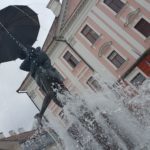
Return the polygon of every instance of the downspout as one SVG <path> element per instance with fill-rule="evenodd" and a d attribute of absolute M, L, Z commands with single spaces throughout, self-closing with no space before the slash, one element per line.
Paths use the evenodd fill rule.
<path fill-rule="evenodd" d="M 34 105 L 37 109 L 39 112 L 40 110 L 31 97 L 28 93 L 29 92 L 23 91 L 19 91 L 19 89 L 15 91 L 19 94 L 24 94 L 22 93 L 26 94 L 27 94 L 27 95 L 31 100 Z M 43 116 L 46 122 L 49 122 L 45 116 Z"/>
<path fill-rule="evenodd" d="M 29 96 L 28 92 L 24 91 L 19 91 L 19 88 L 16 92 L 19 94 L 27 94 L 27 95 L 31 100 L 37 109 L 40 111 L 40 110 L 32 99 L 30 95 Z"/>

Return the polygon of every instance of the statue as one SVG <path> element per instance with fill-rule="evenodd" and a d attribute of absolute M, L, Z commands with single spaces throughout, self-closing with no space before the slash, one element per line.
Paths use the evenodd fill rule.
<path fill-rule="evenodd" d="M 57 92 L 63 93 L 63 92 L 67 90 L 64 85 L 63 82 L 63 78 L 60 74 L 51 64 L 51 62 L 49 58 L 46 53 L 42 51 L 40 47 L 37 47 L 36 49 L 32 47 L 29 47 L 27 52 L 23 54 L 22 53 L 22 58 L 24 58 L 24 60 L 21 65 L 20 68 L 22 70 L 30 72 L 31 75 L 36 82 L 37 84 L 45 94 L 45 96 L 40 113 L 36 114 L 35 117 L 38 121 L 39 122 L 41 122 L 41 120 L 45 111 L 49 104 L 52 99 L 59 107 L 63 107 L 62 103 L 57 99 Z"/>

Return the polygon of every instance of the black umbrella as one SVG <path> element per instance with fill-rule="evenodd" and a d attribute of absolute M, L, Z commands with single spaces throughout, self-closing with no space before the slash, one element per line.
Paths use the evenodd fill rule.
<path fill-rule="evenodd" d="M 40 27 L 38 17 L 36 13 L 31 9 L 27 6 L 8 6 L 0 11 L 0 63 L 9 61 L 14 60 L 21 57 L 20 55 L 23 49 L 23 47 L 30 46 L 32 46 L 35 41 L 36 41 Z"/>

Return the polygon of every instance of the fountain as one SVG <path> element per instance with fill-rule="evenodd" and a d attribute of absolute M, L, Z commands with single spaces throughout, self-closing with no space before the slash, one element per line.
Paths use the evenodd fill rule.
<path fill-rule="evenodd" d="M 64 112 L 65 116 L 63 121 L 66 122 L 66 126 L 64 127 L 59 123 L 58 119 L 51 114 L 50 115 L 51 120 L 49 124 L 46 124 L 44 129 L 51 134 L 48 129 L 49 127 L 55 130 L 55 131 L 60 138 L 58 139 L 61 141 L 55 140 L 56 144 L 56 148 L 59 150 L 63 149 L 68 150 L 131 150 L 150 150 L 150 87 L 150 80 L 147 80 L 140 88 L 138 91 L 138 95 L 132 88 L 132 91 L 130 87 L 118 84 L 116 89 L 116 86 L 110 86 L 102 81 L 99 81 L 99 85 L 103 85 L 100 92 L 94 93 L 87 91 L 81 96 L 77 95 L 71 95 L 67 93 L 65 96 L 59 94 L 59 98 L 65 102 Z M 131 95 L 137 95 L 133 97 Z"/>
<path fill-rule="evenodd" d="M 110 150 L 110 149 L 115 150 L 135 150 L 150 149 L 149 140 L 150 142 L 150 86 L 150 80 L 147 80 L 140 88 L 138 92 L 139 94 L 135 90 L 128 86 L 120 85 L 116 88 L 116 86 L 111 87 L 107 84 L 100 80 L 100 85 L 103 85 L 101 92 L 95 93 L 86 92 L 81 96 L 74 96 L 71 98 L 70 97 L 68 102 L 64 109 L 65 114 L 67 114 L 67 118 L 73 122 L 71 127 L 68 130 L 70 134 L 77 142 L 83 149 L 99 149 Z M 91 144 L 86 148 L 88 143 L 94 143 L 90 141 L 94 141 L 96 144 L 91 148 Z M 84 144 L 85 140 L 87 142 Z M 99 145 L 99 148 L 96 147 Z M 73 101 L 69 100 L 72 99 Z"/>

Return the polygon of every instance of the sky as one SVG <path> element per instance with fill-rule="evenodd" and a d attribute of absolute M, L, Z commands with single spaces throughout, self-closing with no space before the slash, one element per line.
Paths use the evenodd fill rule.
<path fill-rule="evenodd" d="M 8 135 L 8 131 L 11 130 L 15 130 L 17 133 L 17 129 L 22 127 L 26 130 L 30 130 L 32 127 L 34 120 L 34 116 L 38 111 L 26 94 L 19 94 L 15 91 L 19 88 L 20 85 L 23 81 L 27 74 L 26 72 L 20 70 L 19 67 L 21 63 L 21 60 L 17 59 L 16 61 L 13 61 L 5 63 L 0 64 L 0 132 L 3 132 L 7 137 Z M 40 31 L 37 40 L 34 45 L 34 47 L 38 46 L 42 46 L 47 35 L 51 25 L 54 19 L 54 15 L 53 14 L 46 6 L 50 0 L 22 0 L 24 1 L 18 0 L 0 0 L 0 9 L 2 9 L 10 5 L 27 5 L 34 10 L 38 14 L 40 22 Z"/>

